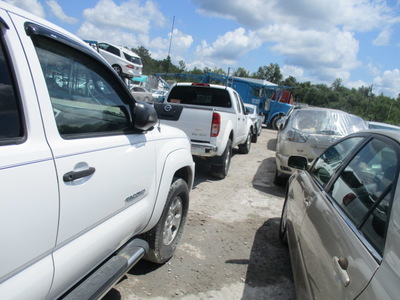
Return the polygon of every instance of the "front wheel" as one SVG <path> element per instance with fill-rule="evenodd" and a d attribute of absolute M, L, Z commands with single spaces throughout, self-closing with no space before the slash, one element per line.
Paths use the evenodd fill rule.
<path fill-rule="evenodd" d="M 150 251 L 146 254 L 145 259 L 152 262 L 160 264 L 164 263 L 172 257 L 175 251 L 183 232 L 184 225 L 186 221 L 188 211 L 189 199 L 189 189 L 185 181 L 180 178 L 175 178 L 171 185 L 165 207 L 160 219 L 154 228 L 148 232 L 143 234 L 141 237 L 148 242 Z"/>
<path fill-rule="evenodd" d="M 251 132 L 249 132 L 247 136 L 247 138 L 245 142 L 245 143 L 239 145 L 239 149 L 240 153 L 244 154 L 248 154 L 250 150 L 251 144 Z"/>

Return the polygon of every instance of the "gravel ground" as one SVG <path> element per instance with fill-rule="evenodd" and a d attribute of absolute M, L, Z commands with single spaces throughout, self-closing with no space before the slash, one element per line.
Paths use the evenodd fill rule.
<path fill-rule="evenodd" d="M 157 265 L 144 261 L 139 262 L 103 299 L 105 300 L 170 299 L 295 299 L 295 295 L 288 250 L 278 239 L 278 229 L 284 197 L 284 187 L 274 186 L 276 131 L 263 128 L 257 143 L 253 143 L 249 154 L 243 155 L 235 150 L 228 176 L 223 180 L 217 180 L 210 177 L 208 167 L 200 162 L 196 164 L 196 179 L 191 195 L 188 219 L 181 242 L 173 258 L 164 265 Z"/>

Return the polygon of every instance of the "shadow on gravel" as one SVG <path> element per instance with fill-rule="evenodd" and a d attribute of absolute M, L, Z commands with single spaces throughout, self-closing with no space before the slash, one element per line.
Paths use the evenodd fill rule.
<path fill-rule="evenodd" d="M 247 263 L 248 265 L 245 281 L 245 286 L 241 300 L 266 299 L 295 299 L 294 286 L 288 248 L 280 241 L 278 233 L 280 218 L 270 218 L 258 229 L 255 235 L 253 244 L 250 255 L 250 259 L 246 262 L 242 260 L 231 260 L 226 263 L 242 264 Z"/>
<path fill-rule="evenodd" d="M 271 151 L 276 151 L 277 138 L 276 140 L 276 138 L 274 139 L 269 139 L 267 143 L 267 149 Z"/>
<path fill-rule="evenodd" d="M 285 196 L 285 185 L 277 185 L 273 183 L 274 179 L 276 166 L 275 157 L 271 157 L 263 160 L 260 164 L 253 178 L 252 184 L 254 188 L 260 191 L 274 196 L 283 197 Z"/>

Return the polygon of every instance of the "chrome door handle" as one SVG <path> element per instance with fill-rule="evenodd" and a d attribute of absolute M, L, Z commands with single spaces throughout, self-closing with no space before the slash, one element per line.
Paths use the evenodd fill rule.
<path fill-rule="evenodd" d="M 349 285 L 350 281 L 350 279 L 347 270 L 348 266 L 348 262 L 346 258 L 339 258 L 336 256 L 334 257 L 333 258 L 333 264 L 335 272 L 336 272 L 340 279 L 343 285 L 343 286 L 347 287 Z"/>
<path fill-rule="evenodd" d="M 95 168 L 91 167 L 88 167 L 90 168 L 80 171 L 70 171 L 63 175 L 63 181 L 66 182 L 70 182 L 80 178 L 86 177 L 93 174 L 95 172 Z"/>

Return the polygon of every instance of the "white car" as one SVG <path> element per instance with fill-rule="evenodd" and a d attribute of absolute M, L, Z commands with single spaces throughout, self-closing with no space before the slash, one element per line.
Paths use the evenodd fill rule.
<path fill-rule="evenodd" d="M 183 131 L 158 123 L 156 112 L 152 105 L 134 100 L 125 83 L 96 51 L 77 37 L 57 26 L 0 0 L 0 95 L 0 180 L 1 184 L 0 221 L 1 248 L 0 255 L 0 299 L 98 299 L 133 266 L 142 258 L 162 264 L 171 258 L 182 235 L 189 204 L 189 193 L 193 183 L 194 167 L 189 140 Z"/>
<path fill-rule="evenodd" d="M 143 67 L 141 59 L 137 54 L 124 47 L 114 45 L 110 43 L 104 42 L 98 42 L 98 48 L 99 52 L 105 59 L 114 69 L 120 76 L 125 77 L 130 79 L 135 76 L 141 76 Z"/>
<path fill-rule="evenodd" d="M 294 170 L 288 166 L 288 160 L 292 157 L 304 157 L 309 163 L 323 151 L 338 139 L 355 132 L 368 129 L 367 123 L 360 117 L 339 110 L 316 107 L 295 108 L 285 122 L 282 130 L 278 131 L 276 151 L 276 169 L 274 182 L 279 185 L 284 183 Z"/>

